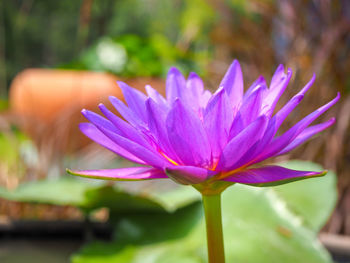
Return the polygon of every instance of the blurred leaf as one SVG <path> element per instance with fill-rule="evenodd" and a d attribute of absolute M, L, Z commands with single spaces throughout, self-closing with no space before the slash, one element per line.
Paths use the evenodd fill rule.
<path fill-rule="evenodd" d="M 12 191 L 4 188 L 0 188 L 0 196 L 6 199 L 20 202 L 41 203 L 59 205 L 66 205 L 83 206 L 87 205 L 88 201 L 85 195 L 86 191 L 93 190 L 98 188 L 101 186 L 95 186 L 86 182 L 82 180 L 77 180 L 65 177 L 57 179 L 48 179 L 40 181 L 22 183 L 19 187 Z"/>
<path fill-rule="evenodd" d="M 287 184 L 272 188 L 282 199 L 286 200 L 289 209 L 302 218 L 305 224 L 315 231 L 319 231 L 321 227 L 325 224 L 334 208 L 337 200 L 336 183 L 336 174 L 330 170 L 325 176 L 317 178 L 313 178 L 309 180 L 305 180 L 291 184 Z M 294 160 L 281 165 L 287 168 L 291 169 L 315 171 L 321 171 L 323 170 L 321 166 L 314 163 Z"/>
<path fill-rule="evenodd" d="M 333 183 L 325 182 L 321 179 L 310 179 L 311 183 L 304 187 L 299 187 L 304 182 L 290 184 L 288 189 L 281 186 L 274 188 L 256 188 L 237 184 L 227 189 L 223 195 L 223 219 L 226 256 L 227 262 L 244 262 L 248 263 L 265 262 L 271 263 L 290 262 L 313 263 L 331 262 L 330 256 L 317 240 L 315 234 L 315 225 L 303 224 L 319 214 L 330 214 L 332 205 L 319 208 L 319 201 L 316 197 L 323 195 L 332 199 L 335 195 L 336 188 Z M 96 242 L 86 246 L 77 254 L 72 257 L 73 263 L 100 262 L 166 263 L 178 262 L 199 263 L 206 263 L 206 242 L 204 221 L 198 206 L 193 205 L 182 209 L 173 214 L 168 218 L 164 215 L 158 217 L 148 215 L 130 216 L 120 221 L 116 233 L 120 233 L 114 243 L 106 243 Z M 302 169 L 311 164 L 303 162 L 291 162 L 290 167 L 297 169 Z M 286 198 L 291 194 L 305 197 L 303 198 Z M 176 232 L 183 233 L 189 232 L 186 236 L 175 236 Z M 190 231 L 185 227 L 191 225 L 191 220 L 194 227 Z M 308 213 L 302 210 L 307 208 L 314 212 Z M 120 259 L 117 257 L 127 254 L 127 258 Z M 291 207 L 301 209 L 296 213 Z M 167 241 L 161 238 L 162 232 L 167 239 Z M 198 223 L 198 217 L 202 218 Z"/>
<path fill-rule="evenodd" d="M 20 177 L 22 174 L 24 168 L 21 162 L 28 156 L 24 156 L 29 148 L 33 150 L 35 148 L 29 138 L 14 127 L 11 132 L 4 132 L 0 133 L 0 166 L 5 168 L 7 172 L 4 176 L 10 176 L 14 175 Z M 35 152 L 32 152 L 33 158 L 35 158 Z M 29 161 L 28 159 L 23 161 Z"/>
<path fill-rule="evenodd" d="M 119 76 L 131 77 L 138 76 L 161 76 L 165 75 L 168 68 L 175 65 L 187 73 L 192 70 L 203 72 L 204 65 L 203 61 L 208 57 L 208 51 L 204 52 L 192 52 L 189 50 L 182 50 L 177 47 L 162 35 L 156 33 L 144 39 L 138 35 L 128 34 L 115 38 L 111 38 L 103 37 L 97 40 L 95 44 L 84 50 L 78 59 L 75 59 L 69 63 L 61 65 L 60 68 L 79 69 L 110 72 Z"/>
<path fill-rule="evenodd" d="M 179 188 L 165 194 L 154 192 L 138 194 L 136 193 L 132 194 L 113 185 L 106 185 L 105 181 L 101 181 L 88 179 L 78 179 L 65 176 L 56 179 L 48 179 L 39 181 L 23 183 L 13 191 L 0 187 L 0 197 L 10 200 L 21 202 L 40 203 L 58 205 L 69 205 L 76 206 L 88 211 L 103 207 L 109 208 L 111 216 L 118 216 L 122 213 L 151 212 L 157 212 L 174 211 L 179 208 L 185 206 L 198 200 L 199 194 Z"/>

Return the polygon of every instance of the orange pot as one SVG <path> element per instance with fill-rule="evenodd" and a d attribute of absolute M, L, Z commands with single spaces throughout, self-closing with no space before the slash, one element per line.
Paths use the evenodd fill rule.
<path fill-rule="evenodd" d="M 85 71 L 57 70 L 43 69 L 27 69 L 17 75 L 10 88 L 10 104 L 11 110 L 18 118 L 20 127 L 32 136 L 37 143 L 47 145 L 47 140 L 54 138 L 61 150 L 74 149 L 79 148 L 87 142 L 78 130 L 78 122 L 86 121 L 81 116 L 80 111 L 84 108 L 96 111 L 99 103 L 108 101 L 108 96 L 112 95 L 122 99 L 122 93 L 116 82 L 118 78 L 110 74 Z M 145 78 L 138 78 L 124 81 L 131 86 L 142 90 L 146 84 L 150 84 L 158 90 L 164 91 L 164 80 Z"/>

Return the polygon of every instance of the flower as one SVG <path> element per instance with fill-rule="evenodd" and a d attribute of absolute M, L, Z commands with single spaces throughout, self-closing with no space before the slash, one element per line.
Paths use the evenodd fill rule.
<path fill-rule="evenodd" d="M 215 93 L 204 89 L 202 80 L 194 73 L 190 73 L 187 81 L 177 68 L 171 68 L 166 79 L 166 99 L 150 86 L 146 86 L 147 96 L 122 82 L 118 83 L 123 92 L 127 106 L 117 98 L 110 97 L 111 103 L 125 120 L 115 115 L 102 104 L 98 105 L 105 117 L 84 109 L 82 113 L 89 122 L 80 124 L 81 131 L 88 137 L 116 154 L 142 166 L 138 167 L 98 170 L 67 170 L 72 174 L 85 177 L 113 180 L 140 180 L 170 178 L 181 184 L 202 185 L 213 184 L 218 182 L 239 183 L 260 186 L 279 184 L 311 177 L 324 175 L 326 172 L 300 171 L 292 170 L 275 165 L 259 166 L 258 163 L 269 158 L 287 153 L 334 123 L 334 117 L 323 123 L 310 126 L 310 124 L 339 100 L 340 93 L 331 101 L 305 117 L 280 136 L 276 133 L 284 120 L 300 102 L 315 80 L 315 76 L 274 115 L 275 106 L 290 81 L 292 74 L 290 69 L 285 73 L 284 66 L 280 65 L 274 74 L 269 87 L 261 75 L 244 94 L 242 71 L 236 59 L 229 68 Z"/>

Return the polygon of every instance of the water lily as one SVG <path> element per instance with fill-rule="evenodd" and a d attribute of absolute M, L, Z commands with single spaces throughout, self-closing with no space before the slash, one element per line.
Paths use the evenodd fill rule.
<path fill-rule="evenodd" d="M 283 65 L 279 66 L 273 76 L 269 86 L 261 75 L 244 93 L 242 72 L 239 63 L 235 60 L 229 68 L 215 93 L 205 90 L 202 80 L 195 73 L 191 73 L 187 79 L 175 68 L 170 69 L 166 82 L 166 99 L 150 86 L 146 86 L 147 96 L 122 82 L 118 83 L 123 92 L 127 106 L 117 98 L 110 96 L 110 101 L 123 118 L 115 115 L 102 104 L 98 106 L 105 117 L 84 109 L 83 114 L 89 122 L 80 124 L 80 129 L 85 135 L 106 148 L 131 161 L 141 165 L 137 167 L 97 170 L 68 170 L 70 174 L 86 177 L 111 180 L 144 180 L 169 178 L 181 184 L 192 185 L 202 193 L 207 226 L 209 262 L 224 263 L 224 254 L 222 234 L 220 200 L 221 192 L 230 185 L 237 183 L 259 186 L 269 186 L 322 175 L 326 172 L 302 171 L 292 170 L 274 165 L 259 165 L 259 163 L 269 158 L 287 153 L 334 123 L 334 117 L 320 124 L 310 125 L 339 100 L 340 95 L 299 121 L 285 132 L 278 136 L 278 130 L 285 119 L 301 101 L 315 80 L 315 76 L 293 97 L 281 109 L 275 113 L 276 104 L 290 81 L 292 72 L 289 68 L 286 73 Z"/>

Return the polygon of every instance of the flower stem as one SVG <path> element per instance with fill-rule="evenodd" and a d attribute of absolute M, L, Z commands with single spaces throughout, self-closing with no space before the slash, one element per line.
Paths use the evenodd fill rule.
<path fill-rule="evenodd" d="M 203 202 L 206 222 L 207 240 L 209 263 L 225 263 L 224 245 L 223 238 L 222 224 L 221 209 L 221 193 L 213 195 L 202 195 Z"/>

